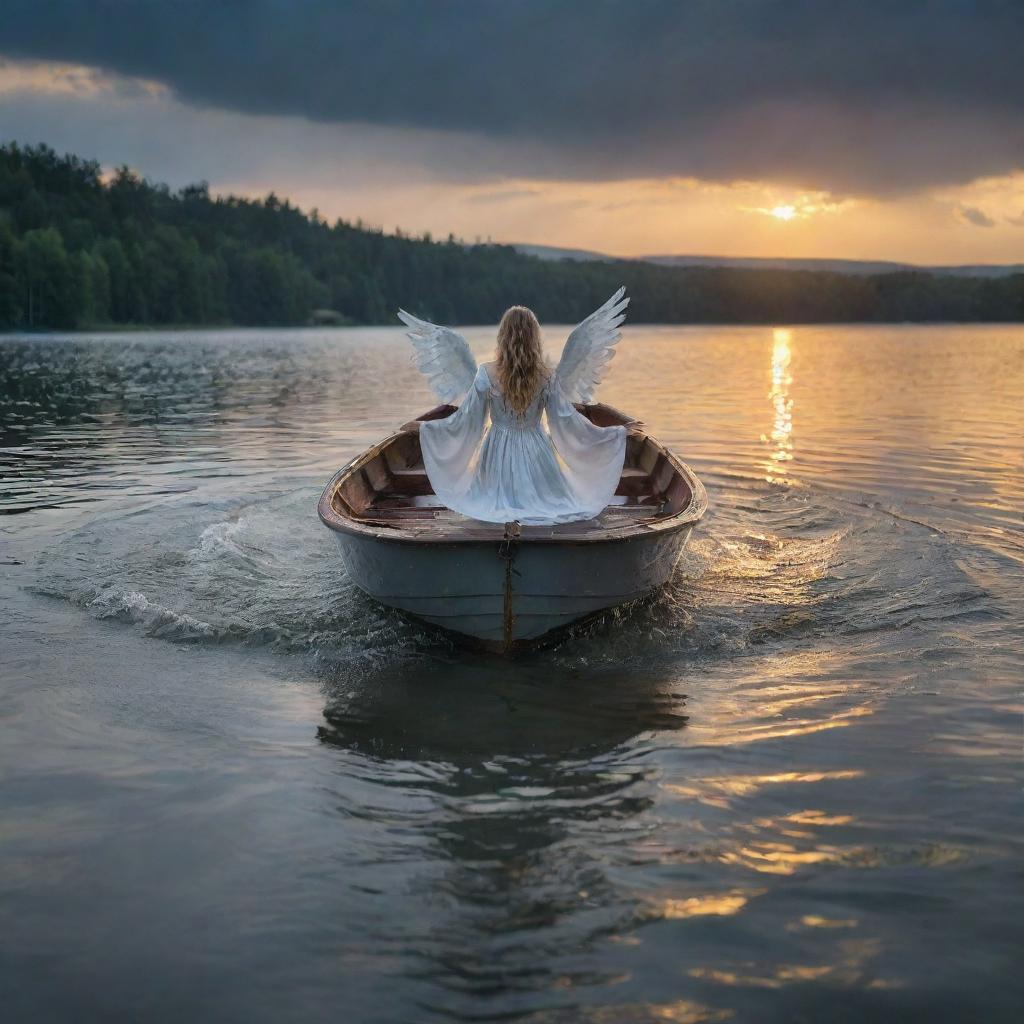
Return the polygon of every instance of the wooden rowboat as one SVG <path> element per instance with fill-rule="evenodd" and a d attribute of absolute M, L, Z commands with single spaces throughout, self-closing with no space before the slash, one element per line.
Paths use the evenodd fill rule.
<path fill-rule="evenodd" d="M 417 432 L 400 430 L 367 449 L 334 475 L 319 500 L 318 515 L 338 541 L 350 577 L 371 598 L 493 650 L 506 653 L 535 644 L 557 630 L 606 609 L 638 599 L 667 581 L 693 528 L 707 509 L 706 491 L 693 472 L 649 434 L 628 438 L 625 464 L 614 502 L 592 520 L 552 526 L 480 523 L 445 508 L 433 493 L 423 466 Z M 577 406 L 593 423 L 604 426 L 630 419 L 607 405 Z M 456 408 L 445 404 L 419 417 L 423 421 L 449 416 Z"/>

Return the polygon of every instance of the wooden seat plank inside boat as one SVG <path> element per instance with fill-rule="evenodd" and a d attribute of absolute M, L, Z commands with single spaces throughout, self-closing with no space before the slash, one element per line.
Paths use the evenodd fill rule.
<path fill-rule="evenodd" d="M 434 494 L 422 462 L 418 434 L 402 431 L 381 442 L 348 470 L 334 493 L 332 504 L 339 515 L 375 528 L 423 536 L 425 531 L 450 536 L 456 532 L 467 538 L 501 536 L 503 525 L 479 523 L 443 506 Z M 568 540 L 598 535 L 613 536 L 623 531 L 633 531 L 674 516 L 687 506 L 692 497 L 690 487 L 661 444 L 647 435 L 628 439 L 625 463 L 613 503 L 592 520 L 545 527 L 523 527 L 524 536 L 557 536 Z M 596 423 L 621 422 L 619 413 L 601 405 L 581 409 Z M 443 406 L 423 418 L 430 418 L 451 413 Z"/>

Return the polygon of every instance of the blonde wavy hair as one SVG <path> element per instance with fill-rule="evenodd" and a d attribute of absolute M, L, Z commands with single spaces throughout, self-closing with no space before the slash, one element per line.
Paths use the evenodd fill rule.
<path fill-rule="evenodd" d="M 550 372 L 544 358 L 539 321 L 531 310 L 523 306 L 512 306 L 504 313 L 498 326 L 496 367 L 498 380 L 506 404 L 516 415 L 523 416 Z"/>

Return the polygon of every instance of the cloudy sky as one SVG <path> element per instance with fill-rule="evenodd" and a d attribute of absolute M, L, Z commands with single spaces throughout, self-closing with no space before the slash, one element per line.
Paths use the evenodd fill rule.
<path fill-rule="evenodd" d="M 617 254 L 688 253 L 906 259 L 923 263 L 1024 261 L 1024 2 L 1017 0 L 403 0 L 5 0 L 0 27 L 0 138 L 46 143 L 112 165 L 124 163 L 175 187 L 205 178 L 213 189 L 258 196 L 272 190 L 325 214 L 408 231 L 596 249 Z"/>

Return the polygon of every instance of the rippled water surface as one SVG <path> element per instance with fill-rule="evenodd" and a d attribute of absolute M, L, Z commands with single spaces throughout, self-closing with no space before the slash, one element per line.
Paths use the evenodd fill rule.
<path fill-rule="evenodd" d="M 712 505 L 667 590 L 515 663 L 464 652 L 355 593 L 314 510 L 321 486 L 341 462 L 432 402 L 394 329 L 0 338 L 0 953 L 0 1003 L 7 1021 L 527 1021 L 531 1022 L 1018 1021 L 1024 990 L 1019 969 L 1024 927 L 1021 694 L 1024 689 L 1024 327 L 631 328 L 601 397 L 641 417 L 702 476 Z M 490 343 L 483 329 L 467 332 L 480 354 Z"/>

